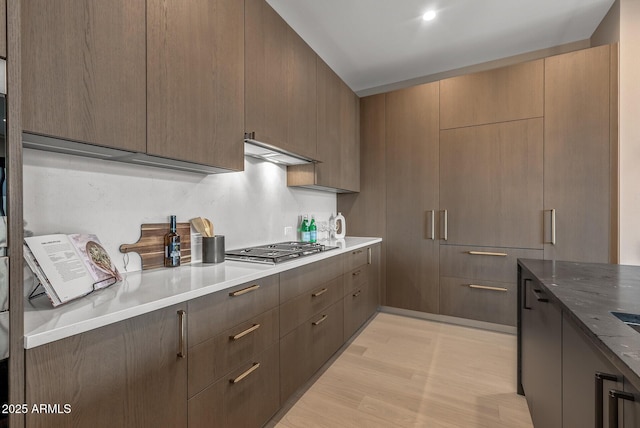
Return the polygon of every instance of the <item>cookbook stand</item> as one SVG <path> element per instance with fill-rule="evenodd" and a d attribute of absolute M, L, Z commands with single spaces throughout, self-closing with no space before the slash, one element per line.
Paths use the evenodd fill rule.
<path fill-rule="evenodd" d="M 93 290 L 80 297 L 86 296 L 98 290 L 110 287 L 118 282 L 116 276 L 111 277 L 106 279 L 92 284 L 92 289 Z M 36 285 L 28 296 L 28 300 L 31 301 L 31 300 L 44 295 L 48 296 L 48 292 L 46 288 L 42 283 L 38 281 Z M 34 274 L 34 279 L 37 280 L 37 279 Z"/>

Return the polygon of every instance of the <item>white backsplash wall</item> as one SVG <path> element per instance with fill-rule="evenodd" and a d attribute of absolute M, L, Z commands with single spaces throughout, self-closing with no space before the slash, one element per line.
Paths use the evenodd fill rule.
<path fill-rule="evenodd" d="M 34 150 L 24 149 L 24 218 L 27 223 L 26 229 L 37 235 L 56 233 L 93 233 L 97 235 L 119 268 L 123 269 L 123 255 L 118 251 L 122 243 L 134 243 L 139 239 L 141 223 L 169 222 L 168 215 L 175 214 L 179 223 L 197 216 L 207 217 L 213 222 L 216 234 L 225 235 L 226 249 L 297 239 L 298 215 L 303 214 L 315 214 L 317 220 L 327 220 L 336 210 L 336 194 L 313 190 L 286 187 L 286 167 L 245 157 L 245 172 L 203 175 L 120 163 Z M 135 253 L 131 255 L 127 271 L 140 270 L 140 259 Z M 291 227 L 291 232 L 285 236 L 285 227 Z"/>

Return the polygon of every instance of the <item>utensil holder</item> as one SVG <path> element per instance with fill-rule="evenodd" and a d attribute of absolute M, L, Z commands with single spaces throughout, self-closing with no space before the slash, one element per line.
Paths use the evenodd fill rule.
<path fill-rule="evenodd" d="M 202 237 L 202 263 L 219 263 L 224 262 L 225 258 L 225 239 L 224 235 L 218 235 L 211 237 Z"/>

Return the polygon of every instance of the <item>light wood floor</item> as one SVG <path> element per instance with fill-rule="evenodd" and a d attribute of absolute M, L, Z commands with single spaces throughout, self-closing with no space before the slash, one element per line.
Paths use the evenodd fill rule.
<path fill-rule="evenodd" d="M 525 399 L 516 394 L 516 336 L 383 313 L 378 313 L 360 334 L 288 411 L 271 422 L 278 428 L 341 427 L 485 427 L 489 428 L 508 427 L 532 427 Z"/>

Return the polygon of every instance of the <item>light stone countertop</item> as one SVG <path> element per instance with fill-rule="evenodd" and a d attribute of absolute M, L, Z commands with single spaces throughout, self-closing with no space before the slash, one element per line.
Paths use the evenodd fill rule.
<path fill-rule="evenodd" d="M 205 264 L 199 263 L 189 264 L 175 268 L 163 268 L 152 270 L 123 273 L 124 280 L 108 288 L 99 290 L 89 295 L 54 308 L 46 296 L 25 302 L 24 329 L 24 349 L 32 348 L 170 306 L 238 285 L 309 264 L 314 262 L 346 253 L 353 250 L 381 242 L 382 238 L 358 237 L 347 237 L 343 240 L 324 242 L 322 244 L 340 247 L 336 249 L 274 265 L 268 265 L 228 260 L 219 264 Z"/>

